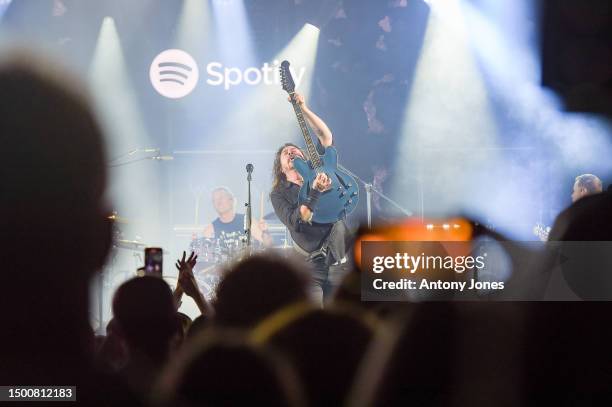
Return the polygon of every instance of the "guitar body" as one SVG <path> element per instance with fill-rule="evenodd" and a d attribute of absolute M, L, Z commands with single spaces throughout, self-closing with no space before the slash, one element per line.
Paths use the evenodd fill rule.
<path fill-rule="evenodd" d="M 310 161 L 306 161 L 298 157 L 293 160 L 293 164 L 296 170 L 304 179 L 304 183 L 299 192 L 298 201 L 300 205 L 306 201 L 315 178 L 319 172 L 324 172 L 332 181 L 330 189 L 322 193 L 320 197 L 313 215 L 313 221 L 317 223 L 333 223 L 341 219 L 354 210 L 357 205 L 359 192 L 358 184 L 353 177 L 337 168 L 337 152 L 335 148 L 330 146 L 326 148 L 324 154 L 320 155 L 322 165 L 315 169 L 313 169 Z"/>
<path fill-rule="evenodd" d="M 301 108 L 294 98 L 295 86 L 290 69 L 289 61 L 282 61 L 280 69 L 280 74 L 283 89 L 289 94 L 307 149 L 309 160 L 307 161 L 298 157 L 293 159 L 293 166 L 302 177 L 304 182 L 299 192 L 298 201 L 300 205 L 307 201 L 311 188 L 318 173 L 325 173 L 331 180 L 331 188 L 321 194 L 316 207 L 314 209 L 312 221 L 319 223 L 333 223 L 341 219 L 354 210 L 358 202 L 359 189 L 356 180 L 344 171 L 338 169 L 337 151 L 332 147 L 326 147 L 323 155 L 319 153 L 313 142 Z"/>

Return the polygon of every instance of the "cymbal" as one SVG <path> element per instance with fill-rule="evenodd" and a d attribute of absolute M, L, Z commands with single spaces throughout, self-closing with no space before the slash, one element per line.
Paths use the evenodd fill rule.
<path fill-rule="evenodd" d="M 127 224 L 129 223 L 129 220 L 127 218 L 123 217 L 120 216 L 115 213 L 113 213 L 106 218 L 116 223 Z"/>
<path fill-rule="evenodd" d="M 113 245 L 118 248 L 133 250 L 141 250 L 145 248 L 146 246 L 147 245 L 139 241 L 131 240 L 117 239 L 113 241 Z"/>

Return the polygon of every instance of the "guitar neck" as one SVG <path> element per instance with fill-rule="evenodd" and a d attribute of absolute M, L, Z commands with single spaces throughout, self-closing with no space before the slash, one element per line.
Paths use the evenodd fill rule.
<path fill-rule="evenodd" d="M 322 164 L 319 155 L 313 142 L 301 108 L 295 100 L 294 97 L 294 92 L 290 93 L 293 107 L 301 130 L 307 149 L 309 157 L 314 168 L 317 168 L 323 165 Z"/>

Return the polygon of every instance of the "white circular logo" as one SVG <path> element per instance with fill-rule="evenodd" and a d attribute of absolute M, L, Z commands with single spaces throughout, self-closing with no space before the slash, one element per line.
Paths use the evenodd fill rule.
<path fill-rule="evenodd" d="M 199 75 L 197 64 L 190 54 L 180 49 L 169 49 L 162 52 L 155 57 L 150 67 L 149 73 L 151 82 L 156 91 L 165 97 L 175 99 L 184 97 L 193 91 L 197 84 Z"/>

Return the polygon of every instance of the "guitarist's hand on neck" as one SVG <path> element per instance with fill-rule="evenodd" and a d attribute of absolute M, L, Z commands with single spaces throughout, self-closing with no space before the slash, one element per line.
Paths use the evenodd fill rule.
<path fill-rule="evenodd" d="M 305 102 L 305 100 L 304 96 L 297 92 L 293 93 L 293 98 L 304 112 L 309 110 Z M 292 95 L 288 96 L 288 101 L 291 102 L 291 96 Z"/>

